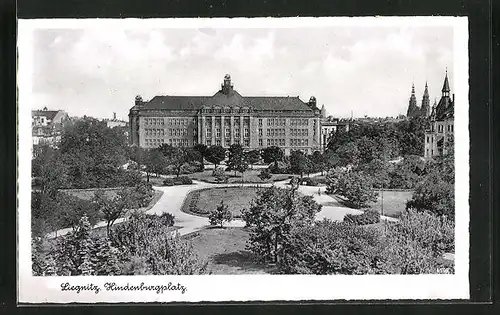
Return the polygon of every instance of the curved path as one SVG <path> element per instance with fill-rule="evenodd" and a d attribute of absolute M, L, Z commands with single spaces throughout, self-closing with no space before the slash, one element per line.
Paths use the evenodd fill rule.
<path fill-rule="evenodd" d="M 152 187 L 156 190 L 163 191 L 163 194 L 154 206 L 145 213 L 160 215 L 165 212 L 170 213 L 175 216 L 175 226 L 181 227 L 175 231 L 181 235 L 188 234 L 199 230 L 209 225 L 209 221 L 207 217 L 198 216 L 182 212 L 182 205 L 188 193 L 195 190 L 214 187 L 230 187 L 253 186 L 257 184 L 214 184 L 194 180 L 192 185 L 180 185 L 176 186 Z M 325 193 L 326 187 L 314 187 L 300 185 L 298 191 L 304 195 L 312 195 L 315 201 L 322 205 L 322 210 L 316 216 L 315 220 L 321 220 L 325 218 L 341 222 L 346 214 L 361 214 L 363 211 L 345 207 L 336 200 Z M 73 230 L 70 228 L 60 230 L 48 234 L 47 238 L 53 238 L 57 236 L 63 235 Z M 242 227 L 245 225 L 244 221 L 238 219 L 231 222 L 225 226 L 234 227 Z M 287 187 L 288 179 L 282 181 L 274 182 L 275 186 L 283 188 Z M 380 219 L 390 221 L 397 221 L 397 219 L 389 217 L 383 216 Z M 94 228 L 106 226 L 106 222 L 99 222 Z M 261 187 L 269 187 L 274 183 L 266 183 L 258 185 Z M 120 218 L 114 223 L 117 224 L 123 222 L 128 218 Z M 318 196 L 318 188 L 322 193 Z"/>

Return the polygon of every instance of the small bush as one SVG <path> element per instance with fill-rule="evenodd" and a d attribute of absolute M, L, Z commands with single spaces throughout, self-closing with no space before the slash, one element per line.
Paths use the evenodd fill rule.
<path fill-rule="evenodd" d="M 178 177 L 172 178 L 168 178 L 164 179 L 163 184 L 164 186 L 168 186 L 183 185 L 192 184 L 192 179 L 187 176 L 180 176 Z"/>
<path fill-rule="evenodd" d="M 160 222 L 166 226 L 168 226 L 169 227 L 174 225 L 175 221 L 175 216 L 170 213 L 169 213 L 166 212 L 161 215 L 160 216 Z"/>
<path fill-rule="evenodd" d="M 228 210 L 228 206 L 223 203 L 225 202 L 221 201 L 220 205 L 215 210 L 211 210 L 209 214 L 209 218 L 210 224 L 215 226 L 217 225 L 221 227 L 222 228 L 224 222 L 228 222 L 232 221 L 232 215 L 231 211 Z"/>
<path fill-rule="evenodd" d="M 353 225 L 365 225 L 379 223 L 380 221 L 380 214 L 376 211 L 372 210 L 368 210 L 363 213 L 358 215 L 346 214 L 344 217 L 343 221 L 348 224 Z"/>
<path fill-rule="evenodd" d="M 166 178 L 165 180 L 164 178 L 163 185 L 166 186 L 174 186 L 175 184 L 174 179 L 172 178 Z"/>
<path fill-rule="evenodd" d="M 319 182 L 314 178 L 310 177 L 307 177 L 303 179 L 302 184 L 308 186 L 318 186 Z"/>

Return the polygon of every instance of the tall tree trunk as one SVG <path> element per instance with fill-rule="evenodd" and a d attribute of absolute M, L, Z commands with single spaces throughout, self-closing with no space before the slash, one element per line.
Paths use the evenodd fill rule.
<path fill-rule="evenodd" d="M 275 236 L 274 253 L 274 259 L 275 263 L 278 263 L 278 234 L 277 232 Z"/>

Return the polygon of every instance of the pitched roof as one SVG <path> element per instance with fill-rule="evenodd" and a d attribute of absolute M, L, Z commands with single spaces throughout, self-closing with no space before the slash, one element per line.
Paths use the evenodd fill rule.
<path fill-rule="evenodd" d="M 255 97 L 242 97 L 237 91 L 231 90 L 227 95 L 220 91 L 210 97 L 206 96 L 156 96 L 143 106 L 144 109 L 156 109 L 179 110 L 197 110 L 204 106 L 236 106 L 240 107 L 247 106 L 252 107 L 257 110 L 284 110 L 307 111 L 311 111 L 308 105 L 299 99 L 299 97 L 267 97 L 263 96 Z"/>
<path fill-rule="evenodd" d="M 307 111 L 311 111 L 311 108 L 297 97 L 244 97 L 249 102 L 251 106 L 258 110 L 286 110 Z"/>
<path fill-rule="evenodd" d="M 47 118 L 48 119 L 53 120 L 55 116 L 56 116 L 59 111 L 41 110 L 35 110 L 33 111 L 32 112 L 32 116 L 42 116 Z"/>
<path fill-rule="evenodd" d="M 446 74 L 442 90 L 442 92 L 450 92 L 449 81 L 447 75 L 448 74 Z"/>
<path fill-rule="evenodd" d="M 453 117 L 454 113 L 454 106 L 453 102 L 450 98 L 449 96 L 443 96 L 440 100 L 436 108 L 435 114 L 436 116 L 436 120 L 444 120 L 444 119 Z"/>
<path fill-rule="evenodd" d="M 148 109 L 157 109 L 180 110 L 198 110 L 206 102 L 209 97 L 203 96 L 156 96 L 146 103 L 143 108 Z"/>

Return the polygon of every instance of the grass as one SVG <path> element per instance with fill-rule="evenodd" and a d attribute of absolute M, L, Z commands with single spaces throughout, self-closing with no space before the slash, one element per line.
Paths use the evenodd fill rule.
<path fill-rule="evenodd" d="M 249 238 L 249 232 L 244 228 L 208 228 L 183 236 L 186 239 L 190 240 L 193 246 L 193 250 L 203 259 L 208 260 L 207 272 L 212 274 L 227 275 L 250 274 L 266 274 L 273 273 L 273 268 L 258 263 L 252 253 L 246 250 L 245 246 Z"/>
<path fill-rule="evenodd" d="M 201 215 L 207 215 L 210 210 L 215 210 L 223 199 L 224 204 L 228 205 L 228 208 L 232 213 L 235 218 L 241 217 L 241 210 L 249 207 L 251 202 L 256 196 L 259 188 L 253 187 L 221 187 L 219 188 L 212 188 L 199 190 L 190 192 L 187 196 L 182 207 L 182 211 L 189 213 L 192 212 L 190 208 L 191 201 L 194 196 L 198 195 L 198 200 L 196 204 L 198 211 L 194 214 Z"/>
<path fill-rule="evenodd" d="M 95 192 L 99 190 L 97 187 L 96 189 L 74 190 L 63 190 L 63 192 L 68 194 L 79 198 L 85 200 L 91 200 L 94 196 Z M 122 188 L 107 188 L 105 189 L 101 189 L 104 191 L 104 195 L 109 198 L 113 198 L 117 196 L 117 192 Z"/>
<path fill-rule="evenodd" d="M 284 180 L 290 178 L 291 174 L 272 174 L 271 180 L 262 181 L 258 176 L 261 170 L 259 169 L 255 169 L 253 170 L 249 170 L 245 172 L 243 178 L 243 182 L 248 183 L 267 183 L 271 182 Z M 186 176 L 188 176 L 193 179 L 207 182 L 216 183 L 215 179 L 212 175 L 213 170 L 206 170 L 202 172 L 193 173 Z M 241 173 L 237 172 L 231 171 L 232 172 L 224 172 L 228 177 L 228 183 L 241 183 Z"/>
<path fill-rule="evenodd" d="M 398 217 L 401 212 L 405 210 L 406 206 L 406 201 L 411 199 L 413 192 L 409 191 L 383 191 L 383 201 L 384 215 L 392 217 Z M 370 209 L 375 210 L 381 213 L 381 209 L 382 199 L 381 192 L 379 192 L 378 201 L 370 205 Z"/>

